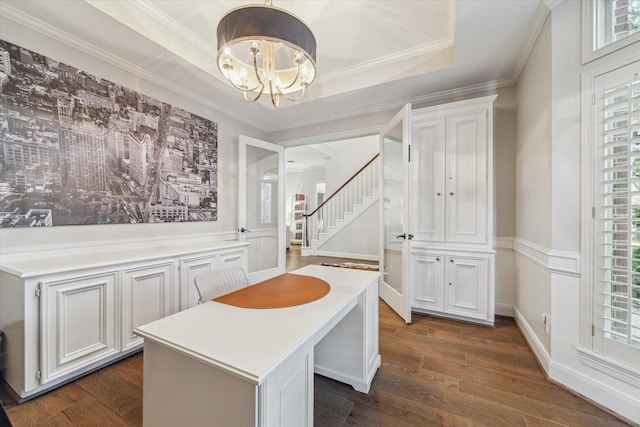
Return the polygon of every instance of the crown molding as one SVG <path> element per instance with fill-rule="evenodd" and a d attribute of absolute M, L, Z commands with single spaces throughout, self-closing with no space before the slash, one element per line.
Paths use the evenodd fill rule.
<path fill-rule="evenodd" d="M 222 112 L 229 117 L 244 123 L 246 118 L 230 112 L 228 108 L 211 100 L 195 92 L 189 90 L 142 68 L 131 62 L 127 61 L 77 37 L 56 28 L 45 22 L 31 16 L 3 2 L 0 11 L 0 16 L 22 26 L 32 30 L 101 61 L 107 63 L 124 71 L 135 75 L 206 107 Z"/>
<path fill-rule="evenodd" d="M 151 33 L 153 28 L 160 28 L 163 34 L 169 34 L 173 44 L 176 40 L 180 41 L 177 46 L 195 47 L 203 54 L 212 58 L 217 58 L 217 50 L 204 40 L 161 10 L 150 1 L 146 0 L 140 0 L 132 2 L 108 2 L 97 0 L 82 0 L 92 7 L 157 43 Z M 173 53 L 182 57 L 192 65 L 199 66 L 182 55 L 181 49 L 174 49 Z M 199 67 L 209 74 L 219 79 L 219 75 L 213 74 L 210 70 Z M 135 17 L 135 26 L 129 21 L 131 17 Z M 147 28 L 146 33 L 141 32 L 138 28 Z"/>
<path fill-rule="evenodd" d="M 317 79 L 317 83 L 319 84 L 360 74 L 365 72 L 369 72 L 373 69 L 390 65 L 403 61 L 414 59 L 420 56 L 446 49 L 455 45 L 454 39 L 450 36 L 445 39 L 436 41 L 431 43 L 404 50 L 393 54 L 388 55 L 337 70 L 332 72 L 324 73 L 321 77 Z"/>
<path fill-rule="evenodd" d="M 509 78 L 506 78 L 458 88 L 417 96 L 412 98 L 371 104 L 343 110 L 332 110 L 332 120 L 346 119 L 363 115 L 383 112 L 389 110 L 401 108 L 408 103 L 412 104 L 413 106 L 423 104 L 436 102 L 444 100 L 466 98 L 472 95 L 489 91 L 493 92 L 501 88 L 511 86 L 515 83 Z M 316 125 L 327 121 L 310 116 L 309 120 L 301 121 L 297 121 L 295 128 Z M 270 133 L 285 131 L 293 128 L 270 129 Z"/>
<path fill-rule="evenodd" d="M 547 0 L 540 3 L 538 7 L 536 18 L 534 24 L 524 45 L 520 50 L 520 54 L 517 60 L 511 80 L 516 83 L 532 51 L 546 21 L 553 7 L 564 0 L 557 0 L 551 1 Z"/>
<path fill-rule="evenodd" d="M 149 0 L 140 0 L 129 3 L 141 11 L 151 17 L 157 22 L 167 28 L 167 30 L 185 40 L 190 44 L 194 45 L 211 56 L 213 58 L 217 57 L 217 50 L 204 40 L 196 35 L 190 30 L 179 23 L 171 17 L 159 9 Z M 92 4 L 100 4 L 105 2 L 103 1 L 91 0 L 84 0 Z"/>
<path fill-rule="evenodd" d="M 330 81 L 342 79 L 360 75 L 364 72 L 376 68 L 388 66 L 403 61 L 409 60 L 455 46 L 455 4 L 451 2 L 449 13 L 448 37 L 443 39 L 398 52 L 331 72 L 322 74 L 315 82 L 316 87 Z M 159 24 L 172 34 L 184 40 L 187 45 L 192 44 L 213 58 L 217 57 L 217 51 L 201 38 L 196 36 L 188 29 L 158 8 L 149 0 L 139 0 L 139 1 L 127 3 L 125 7 L 134 7 L 141 13 L 149 17 Z M 87 3 L 109 15 L 113 16 L 109 8 L 104 6 L 106 2 L 98 0 L 83 0 Z M 270 103 L 260 105 L 270 110 L 275 110 Z M 221 76 L 214 75 L 217 79 Z"/>

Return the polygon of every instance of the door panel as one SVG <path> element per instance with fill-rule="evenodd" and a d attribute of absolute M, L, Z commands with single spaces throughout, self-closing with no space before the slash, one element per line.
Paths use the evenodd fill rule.
<path fill-rule="evenodd" d="M 408 103 L 391 121 L 383 131 L 380 138 L 380 150 L 382 157 L 381 177 L 383 192 L 380 206 L 381 212 L 380 217 L 381 221 L 380 264 L 381 271 L 380 284 L 380 297 L 409 324 L 411 322 L 410 297 L 408 286 L 409 265 L 408 260 L 408 250 L 410 237 L 409 228 L 409 211 L 407 207 L 409 191 L 409 175 L 410 170 L 408 166 L 410 145 L 410 119 L 411 107 Z"/>
<path fill-rule="evenodd" d="M 445 218 L 445 202 L 446 198 L 445 185 L 445 122 L 443 117 L 437 118 L 419 118 L 412 123 L 412 145 L 411 180 L 412 189 L 411 208 L 413 212 L 420 212 L 420 215 L 413 215 L 411 229 L 415 239 L 422 241 L 426 240 L 436 242 L 444 242 Z"/>
<path fill-rule="evenodd" d="M 487 310 L 488 258 L 484 257 L 480 258 L 464 257 L 450 257 L 446 258 L 447 272 L 446 276 L 447 298 L 447 312 L 467 316 L 484 318 Z"/>
<path fill-rule="evenodd" d="M 413 287 L 412 305 L 419 308 L 425 309 L 442 311 L 444 308 L 443 282 L 444 284 L 444 266 L 445 262 L 443 254 L 438 254 L 414 252 L 412 255 L 412 279 L 410 282 Z"/>
<path fill-rule="evenodd" d="M 285 241 L 284 168 L 284 151 L 283 147 L 241 135 L 239 147 L 239 195 L 238 222 L 239 240 L 249 242 L 248 253 L 248 272 L 250 283 L 255 283 L 285 272 Z"/>
<path fill-rule="evenodd" d="M 486 135 L 485 121 L 482 116 L 484 112 L 454 116 L 448 119 L 449 142 L 447 155 L 446 188 L 446 210 L 447 214 L 446 229 L 446 241 L 451 242 L 476 243 L 487 243 L 487 226 L 486 221 L 487 203 L 487 188 Z"/>
<path fill-rule="evenodd" d="M 135 328 L 167 316 L 173 312 L 172 289 L 174 265 L 172 261 L 166 263 L 123 270 L 122 301 L 122 350 L 126 350 L 143 343 L 143 339 L 132 332 Z"/>

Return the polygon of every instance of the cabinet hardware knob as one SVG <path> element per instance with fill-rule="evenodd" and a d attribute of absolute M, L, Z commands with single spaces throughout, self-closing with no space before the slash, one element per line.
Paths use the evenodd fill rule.
<path fill-rule="evenodd" d="M 452 192 L 449 194 L 453 196 L 455 194 Z"/>
<path fill-rule="evenodd" d="M 453 284 L 450 282 L 449 285 L 450 286 Z"/>
<path fill-rule="evenodd" d="M 437 196 L 441 196 L 441 193 L 439 192 L 438 191 Z"/>
<path fill-rule="evenodd" d="M 454 260 L 452 259 L 449 261 L 452 263 L 454 263 Z"/>
<path fill-rule="evenodd" d="M 437 256 L 436 261 L 440 261 L 440 258 L 438 257 Z"/>

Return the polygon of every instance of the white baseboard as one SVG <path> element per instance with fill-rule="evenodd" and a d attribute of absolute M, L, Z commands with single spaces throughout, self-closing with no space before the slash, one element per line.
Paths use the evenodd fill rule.
<path fill-rule="evenodd" d="M 509 304 L 496 303 L 495 306 L 495 314 L 498 315 L 510 317 L 515 317 L 515 308 L 513 305 Z"/>
<path fill-rule="evenodd" d="M 550 355 L 542 343 L 538 338 L 531 327 L 517 307 L 514 307 L 515 317 L 516 322 L 524 335 L 528 343 L 546 374 L 549 377 L 549 368 L 551 361 Z"/>
<path fill-rule="evenodd" d="M 592 401 L 612 411 L 630 421 L 640 424 L 640 398 L 627 395 L 612 387 L 599 381 L 593 379 L 583 373 L 570 368 L 555 361 L 551 361 L 549 375 L 550 379 L 563 385 Z"/>
<path fill-rule="evenodd" d="M 549 379 L 583 396 L 594 403 L 614 412 L 627 420 L 640 424 L 640 399 L 623 393 L 607 384 L 596 380 L 583 373 L 552 360 L 550 355 L 536 335 L 520 311 L 514 306 L 515 318 L 517 323 L 540 365 Z"/>

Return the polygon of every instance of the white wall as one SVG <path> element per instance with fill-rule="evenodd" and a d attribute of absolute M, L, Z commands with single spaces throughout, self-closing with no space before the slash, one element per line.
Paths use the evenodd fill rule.
<path fill-rule="evenodd" d="M 378 232 L 373 232 L 371 224 L 375 224 L 375 231 L 378 227 L 379 209 L 378 201 L 370 206 L 359 216 L 333 237 L 324 245 L 319 248 L 319 254 L 327 256 L 332 256 L 377 261 L 379 258 L 379 252 L 378 247 L 379 243 Z"/>
<path fill-rule="evenodd" d="M 231 238 L 237 227 L 237 193 L 238 135 L 242 134 L 261 139 L 268 138 L 265 133 L 187 98 L 114 66 L 87 55 L 29 29 L 7 20 L 2 20 L 0 34 L 1 38 L 52 58 L 64 61 L 70 65 L 171 104 L 214 121 L 218 123 L 218 221 L 212 222 L 158 224 L 63 226 L 34 229 L 0 229 L 0 254 L 26 250 L 35 246 L 56 246 L 60 245 L 77 246 L 99 242 L 101 244 L 111 241 L 123 239 L 146 240 L 152 238 L 181 238 L 187 235 L 201 235 L 207 233 L 219 233 L 226 238 Z"/>
<path fill-rule="evenodd" d="M 589 295 L 591 284 L 582 276 L 581 263 L 585 263 L 585 270 L 592 268 L 583 255 L 588 252 L 581 241 L 581 219 L 589 216 L 581 210 L 582 187 L 587 185 L 588 170 L 581 170 L 581 150 L 585 148 L 581 134 L 582 106 L 581 79 L 582 73 L 616 64 L 640 47 L 638 43 L 586 65 L 581 65 L 580 52 L 581 29 L 580 24 L 580 2 L 564 1 L 555 6 L 517 83 L 518 107 L 516 118 L 517 149 L 516 156 L 516 261 L 518 322 L 550 378 L 635 422 L 640 422 L 640 387 L 618 372 L 615 377 L 581 362 L 578 351 L 583 346 L 589 350 L 589 340 L 581 341 L 580 336 L 590 336 L 591 321 L 580 321 L 591 316 L 589 304 L 581 304 Z M 545 332 L 540 312 L 550 313 L 550 333 Z M 640 362 L 630 370 L 640 370 Z"/>
<path fill-rule="evenodd" d="M 358 170 L 363 166 L 375 155 L 379 152 L 379 136 L 373 135 L 333 142 L 332 144 L 333 150 L 330 158 L 326 159 L 325 163 L 326 181 L 326 197 L 328 197 Z"/>
<path fill-rule="evenodd" d="M 494 199 L 493 203 L 494 213 L 494 247 L 496 251 L 495 264 L 495 312 L 500 315 L 513 316 L 516 301 L 515 270 L 515 261 L 513 249 L 513 238 L 515 234 L 515 184 L 516 122 L 516 91 L 514 86 L 500 89 L 494 105 Z"/>
<path fill-rule="evenodd" d="M 550 337 L 545 331 L 541 318 L 542 313 L 550 313 L 550 280 L 544 261 L 539 262 L 538 251 L 547 252 L 550 246 L 551 224 L 550 218 L 551 206 L 551 21 L 547 19 L 517 83 L 516 144 L 515 166 L 516 170 L 516 202 L 515 206 L 516 228 L 516 263 L 518 287 L 517 298 L 517 309 L 534 332 L 546 352 L 550 353 Z"/>

